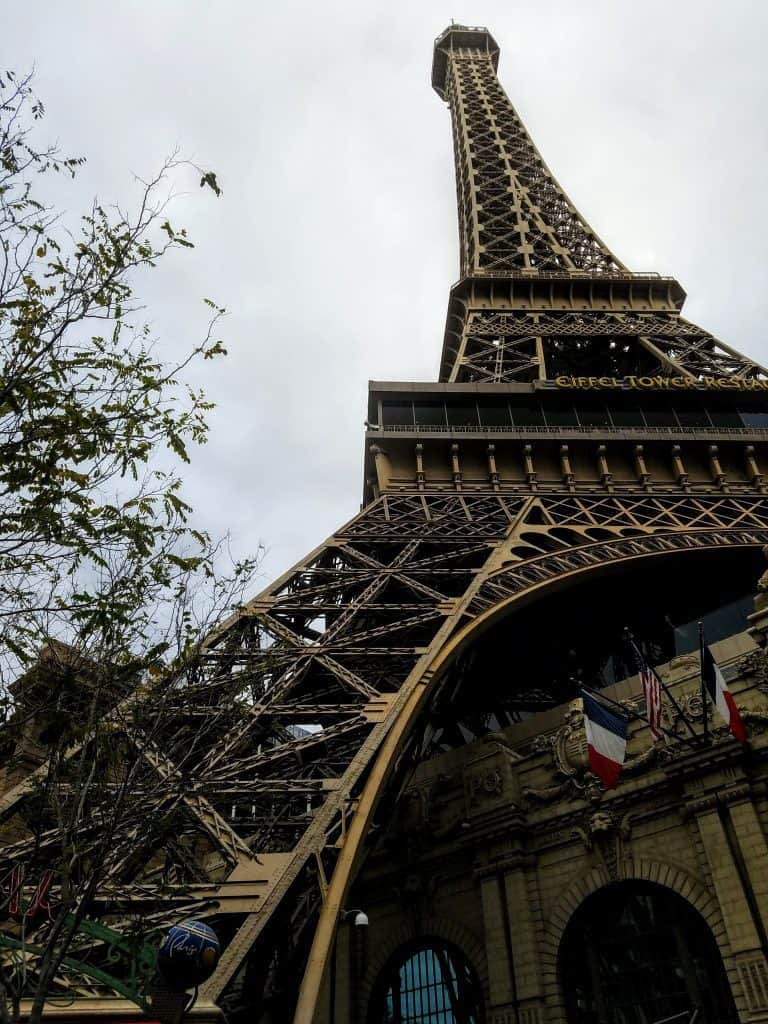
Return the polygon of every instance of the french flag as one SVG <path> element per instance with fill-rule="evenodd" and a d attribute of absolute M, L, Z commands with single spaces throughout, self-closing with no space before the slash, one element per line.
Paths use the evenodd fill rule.
<path fill-rule="evenodd" d="M 736 739 L 741 743 L 746 743 L 746 733 L 744 724 L 733 697 L 728 688 L 721 672 L 702 636 L 700 649 L 701 661 L 701 671 L 702 681 L 713 704 L 727 723 Z"/>
<path fill-rule="evenodd" d="M 627 719 L 621 715 L 609 710 L 585 691 L 581 690 L 590 769 L 603 783 L 608 790 L 617 785 L 626 754 Z"/>

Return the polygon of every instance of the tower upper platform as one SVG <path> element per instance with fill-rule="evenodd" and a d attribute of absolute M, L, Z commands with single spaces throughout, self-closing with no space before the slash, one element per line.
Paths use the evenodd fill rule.
<path fill-rule="evenodd" d="M 446 80 L 449 56 L 452 50 L 467 49 L 475 49 L 488 54 L 493 64 L 494 70 L 498 67 L 500 48 L 489 31 L 485 27 L 466 26 L 452 24 L 435 40 L 432 69 L 432 85 L 442 99 L 446 100 Z"/>

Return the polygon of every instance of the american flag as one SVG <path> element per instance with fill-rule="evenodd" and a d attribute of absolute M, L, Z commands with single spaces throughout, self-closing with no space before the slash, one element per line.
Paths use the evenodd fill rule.
<path fill-rule="evenodd" d="M 663 735 L 660 729 L 662 705 L 662 693 L 661 680 L 655 671 L 646 661 L 637 647 L 635 648 L 638 664 L 640 677 L 642 684 L 646 707 L 646 715 L 650 730 L 655 742 L 661 740 Z"/>

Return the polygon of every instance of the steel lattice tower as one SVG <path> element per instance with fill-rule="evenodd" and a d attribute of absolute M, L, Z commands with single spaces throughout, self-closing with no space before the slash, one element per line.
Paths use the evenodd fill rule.
<path fill-rule="evenodd" d="M 223 715 L 216 693 L 248 693 L 248 710 L 234 703 L 201 759 L 183 800 L 185 813 L 209 855 L 198 863 L 195 884 L 179 888 L 179 907 L 192 895 L 215 900 L 214 921 L 230 920 L 232 934 L 218 969 L 199 999 L 257 1019 L 286 1019 L 303 976 L 295 1021 L 312 1020 L 340 913 L 363 857 L 370 826 L 384 827 L 404 770 L 421 756 L 433 713 L 449 710 L 454 659 L 492 622 L 571 578 L 670 553 L 768 544 L 768 510 L 761 466 L 768 466 L 768 429 L 757 424 L 768 372 L 680 316 L 685 292 L 673 278 L 629 272 L 588 225 L 547 168 L 496 77 L 499 49 L 488 30 L 451 25 L 435 42 L 432 83 L 450 109 L 455 157 L 461 277 L 450 293 L 439 383 L 371 383 L 363 510 L 209 637 L 196 680 L 200 714 Z M 112 884 L 129 894 L 153 881 L 136 863 L 129 874 L 116 865 Z M 23 780 L 1 798 L 5 816 L 22 813 L 31 782 Z M 631 421 L 637 395 L 648 395 L 659 416 Z M 174 779 L 174 748 L 171 740 L 154 767 Z M 169 896 L 162 912 L 170 919 L 178 915 Z M 5 856 L 23 856 L 23 842 Z"/>

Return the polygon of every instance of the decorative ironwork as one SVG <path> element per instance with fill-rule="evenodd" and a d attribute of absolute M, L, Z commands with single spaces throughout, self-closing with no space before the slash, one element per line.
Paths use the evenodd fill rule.
<path fill-rule="evenodd" d="M 583 270 L 604 272 L 624 269 L 571 203 L 545 164 L 496 77 L 495 59 L 483 29 L 471 34 L 458 25 L 437 41 L 436 48 L 445 62 L 444 77 L 439 87 L 450 105 L 453 128 L 460 235 L 461 269 L 463 277 L 479 272 L 508 273 L 516 270 L 555 271 Z"/>
<path fill-rule="evenodd" d="M 459 360 L 451 379 L 461 382 L 520 382 L 554 378 L 560 373 L 590 372 L 590 367 L 597 367 L 600 373 L 620 377 L 630 374 L 673 372 L 701 379 L 708 377 L 766 377 L 766 371 L 757 363 L 731 349 L 702 329 L 675 314 L 628 314 L 619 312 L 557 313 L 503 312 L 471 310 L 463 326 Z"/>
<path fill-rule="evenodd" d="M 146 941 L 146 936 L 138 931 L 117 931 L 99 922 L 85 919 L 80 922 L 68 955 L 63 958 L 49 998 L 54 1002 L 60 999 L 73 999 L 85 995 L 122 996 L 149 1013 L 150 1007 L 147 991 L 157 966 L 157 945 Z M 5 971 L 13 972 L 12 962 L 14 952 L 23 957 L 28 985 L 34 982 L 36 960 L 44 955 L 44 947 L 0 932 L 0 961 Z"/>

